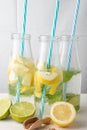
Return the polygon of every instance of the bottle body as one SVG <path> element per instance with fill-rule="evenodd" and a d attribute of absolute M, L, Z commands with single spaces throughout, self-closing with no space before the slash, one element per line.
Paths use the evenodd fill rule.
<path fill-rule="evenodd" d="M 19 34 L 14 34 L 12 35 L 12 39 L 13 45 L 11 54 L 8 70 L 8 81 L 9 91 L 10 97 L 13 103 L 17 102 L 16 101 L 17 93 L 18 80 L 20 77 L 20 91 L 19 89 L 20 97 L 20 101 L 28 101 L 28 102 L 32 101 L 31 96 L 32 98 L 34 91 L 33 93 L 34 89 L 34 74 L 35 68 L 34 63 L 32 58 L 32 54 L 30 46 L 30 36 L 28 35 L 24 37 L 24 53 L 22 57 L 21 52 L 21 44 L 23 39 L 21 35 Z"/>
<path fill-rule="evenodd" d="M 63 73 L 60 65 L 59 50 L 58 42 L 57 38 L 52 39 L 51 37 L 47 36 L 41 36 L 39 42 L 40 40 L 40 50 L 39 55 L 36 66 L 35 77 L 35 99 L 36 111 L 36 115 L 40 117 L 41 109 L 45 109 L 43 111 L 43 117 L 48 116 L 49 116 L 50 112 L 51 105 L 57 101 L 63 100 L 62 99 L 62 95 L 60 95 L 61 91 L 61 84 L 63 80 Z M 53 45 L 52 56 L 50 59 L 50 67 L 47 67 L 47 63 L 49 54 L 49 50 L 51 42 L 52 42 Z M 45 91 L 44 89 L 45 87 Z"/>
<path fill-rule="evenodd" d="M 79 38 L 77 37 L 76 36 L 73 42 L 72 50 L 71 55 L 71 60 L 72 61 L 68 62 L 68 54 L 70 42 L 70 36 L 61 36 L 59 41 L 60 43 L 60 50 L 61 64 L 64 74 L 63 89 L 62 88 L 63 94 L 63 100 L 65 100 L 69 102 L 74 105 L 74 106 L 77 112 L 78 110 L 79 112 L 80 106 L 80 102 L 81 86 L 81 69 L 79 60 L 78 51 L 77 44 L 78 46 Z M 68 65 L 70 65 L 70 68 L 67 68 Z"/>

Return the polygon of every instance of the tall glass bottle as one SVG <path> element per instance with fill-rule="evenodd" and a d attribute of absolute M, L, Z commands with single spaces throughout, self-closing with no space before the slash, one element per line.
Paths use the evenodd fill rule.
<path fill-rule="evenodd" d="M 63 80 L 63 75 L 62 70 L 60 65 L 59 48 L 58 39 L 57 37 L 53 38 L 49 36 L 40 36 L 39 40 L 40 44 L 39 51 L 39 56 L 36 64 L 35 79 L 35 99 L 36 111 L 36 115 L 41 117 L 41 114 L 43 114 L 43 117 L 48 116 L 49 116 L 50 112 L 50 108 L 52 104 L 58 101 L 62 100 L 61 89 L 61 84 Z M 51 59 L 50 66 L 51 67 L 47 68 L 47 62 L 49 53 L 50 43 L 53 42 L 53 48 L 52 55 Z M 44 92 L 43 93 L 45 87 L 46 88 L 45 91 L 45 95 Z M 43 113 L 42 111 L 43 109 Z"/>
<path fill-rule="evenodd" d="M 18 79 L 20 76 L 20 88 L 19 92 L 20 96 L 20 101 L 27 101 L 32 102 L 31 96 L 32 98 L 34 91 L 34 74 L 35 68 L 34 63 L 32 58 L 32 54 L 30 44 L 30 35 L 25 35 L 24 40 L 24 53 L 22 57 L 21 52 L 21 45 L 23 38 L 21 35 L 22 34 L 12 34 L 12 42 L 13 44 L 11 52 L 9 65 L 8 70 L 8 80 L 9 94 L 12 101 L 14 103 L 16 102 L 17 94 Z"/>
<path fill-rule="evenodd" d="M 61 65 L 63 70 L 63 84 L 64 82 L 63 87 L 63 100 L 65 100 L 73 104 L 76 110 L 78 111 L 80 107 L 80 101 L 81 85 L 81 69 L 79 59 L 78 50 L 77 46 L 79 41 L 79 37 L 75 37 L 74 42 L 72 48 L 71 56 L 71 60 L 69 63 L 68 60 L 69 56 L 68 58 L 69 45 L 70 41 L 70 36 L 62 36 L 59 38 L 60 48 Z M 68 70 L 67 68 L 67 64 L 70 64 L 70 68 Z"/>

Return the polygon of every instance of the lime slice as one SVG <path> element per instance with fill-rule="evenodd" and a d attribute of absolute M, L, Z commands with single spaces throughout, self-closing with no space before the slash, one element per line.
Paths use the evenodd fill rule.
<path fill-rule="evenodd" d="M 17 102 L 19 103 L 15 103 L 15 104 L 11 106 L 10 111 L 11 117 L 15 120 L 19 122 L 23 122 L 27 119 L 33 116 L 35 112 L 35 107 L 32 103 L 24 102 Z"/>
<path fill-rule="evenodd" d="M 11 100 L 8 98 L 3 98 L 5 99 L 0 99 L 0 120 L 7 118 L 9 115 L 9 111 L 11 104 Z"/>
<path fill-rule="evenodd" d="M 75 95 L 77 96 L 72 97 L 68 102 L 74 105 L 75 106 L 79 105 L 80 103 L 80 95 Z"/>

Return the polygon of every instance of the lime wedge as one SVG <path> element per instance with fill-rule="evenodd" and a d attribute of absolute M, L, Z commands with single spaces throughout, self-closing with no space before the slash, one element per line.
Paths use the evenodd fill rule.
<path fill-rule="evenodd" d="M 3 98 L 5 99 L 0 99 L 0 120 L 7 118 L 9 115 L 9 111 L 11 104 L 11 100 L 8 98 Z"/>
<path fill-rule="evenodd" d="M 22 123 L 23 122 L 27 119 L 33 116 L 35 112 L 35 107 L 32 103 L 24 102 L 17 102 L 19 103 L 15 103 L 15 104 L 11 106 L 10 111 L 11 117 L 15 120 Z"/>
<path fill-rule="evenodd" d="M 75 106 L 80 105 L 80 95 L 76 95 L 72 97 L 68 102 L 74 105 Z"/>
<path fill-rule="evenodd" d="M 74 95 L 74 96 L 70 98 L 71 99 L 67 101 L 72 104 L 73 104 L 77 112 L 80 108 L 80 95 Z"/>

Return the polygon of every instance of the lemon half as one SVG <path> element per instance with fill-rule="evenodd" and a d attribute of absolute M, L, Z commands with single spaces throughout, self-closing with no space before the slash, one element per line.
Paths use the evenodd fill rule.
<path fill-rule="evenodd" d="M 52 121 L 59 126 L 63 127 L 67 127 L 68 126 L 74 122 L 76 117 L 76 112 L 74 106 L 72 104 L 65 102 L 56 102 L 58 103 L 54 103 L 51 109 L 50 114 Z"/>

